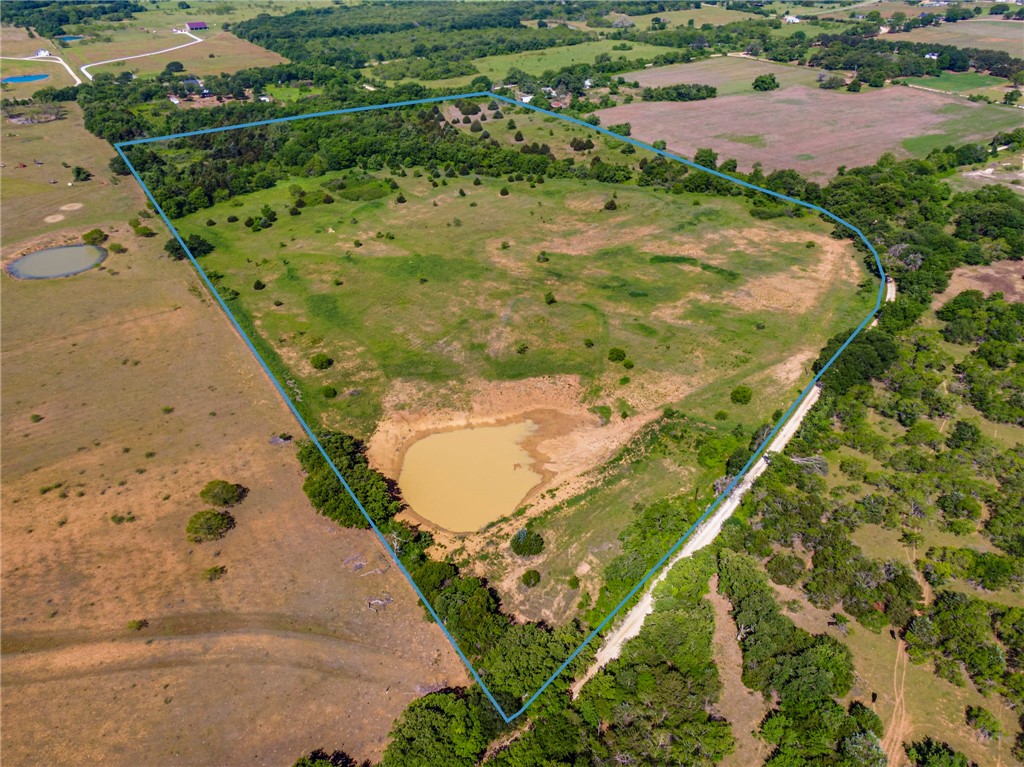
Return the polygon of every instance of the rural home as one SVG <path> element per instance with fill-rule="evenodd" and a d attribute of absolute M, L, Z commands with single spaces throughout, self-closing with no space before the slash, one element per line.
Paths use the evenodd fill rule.
<path fill-rule="evenodd" d="M 194 22 L 187 22 L 186 27 L 187 31 L 193 31 L 206 30 L 209 28 L 206 22 L 198 21 Z"/>

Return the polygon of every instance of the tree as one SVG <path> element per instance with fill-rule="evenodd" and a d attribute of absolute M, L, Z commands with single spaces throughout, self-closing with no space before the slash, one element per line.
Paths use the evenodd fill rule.
<path fill-rule="evenodd" d="M 985 740 L 999 736 L 1002 732 L 1002 728 L 998 719 L 990 712 L 982 706 L 972 706 L 970 705 L 966 707 L 965 714 L 966 723 L 978 731 Z"/>
<path fill-rule="evenodd" d="M 446 692 L 431 694 L 414 701 L 406 708 L 390 733 L 391 740 L 384 752 L 380 765 L 384 767 L 472 767 L 487 745 L 478 712 L 470 707 L 466 699 L 453 693 Z"/>
<path fill-rule="evenodd" d="M 953 750 L 948 744 L 937 741 L 930 737 L 927 737 L 923 740 L 904 745 L 905 752 L 913 767 L 977 767 L 966 756 Z"/>
<path fill-rule="evenodd" d="M 310 363 L 315 370 L 325 370 L 329 368 L 334 364 L 334 360 L 327 354 L 321 352 L 313 355 L 310 359 Z"/>
<path fill-rule="evenodd" d="M 533 531 L 523 528 L 513 536 L 510 543 L 513 552 L 521 556 L 530 556 L 538 554 L 544 549 L 544 541 L 541 535 Z"/>
<path fill-rule="evenodd" d="M 93 175 L 90 171 L 80 166 L 74 166 L 72 170 L 72 174 L 74 182 L 85 182 L 90 180 Z"/>
<path fill-rule="evenodd" d="M 195 513 L 189 520 L 186 529 L 187 539 L 193 543 L 200 543 L 222 539 L 235 525 L 233 516 L 229 512 L 209 509 Z"/>
<path fill-rule="evenodd" d="M 734 403 L 742 405 L 748 404 L 752 398 L 752 391 L 750 387 L 742 385 L 735 388 L 730 394 L 730 400 Z"/>
<path fill-rule="evenodd" d="M 609 349 L 608 356 L 608 360 L 615 363 L 623 362 L 626 358 L 626 351 L 618 347 L 613 347 Z"/>
<path fill-rule="evenodd" d="M 982 436 L 980 428 L 976 424 L 965 421 L 957 421 L 954 425 L 953 429 L 946 441 L 946 446 L 951 449 L 966 448 L 971 448 L 978 444 Z"/>
<path fill-rule="evenodd" d="M 521 580 L 523 584 L 529 588 L 534 587 L 539 584 L 541 578 L 540 574 L 537 570 L 531 569 L 523 573 Z"/>
<path fill-rule="evenodd" d="M 212 480 L 205 485 L 199 494 L 201 499 L 215 506 L 228 507 L 238 504 L 247 495 L 247 489 L 239 484 L 235 484 L 222 480 Z"/>
<path fill-rule="evenodd" d="M 752 84 L 754 90 L 762 92 L 778 89 L 780 85 L 775 75 L 771 73 L 757 76 Z"/>

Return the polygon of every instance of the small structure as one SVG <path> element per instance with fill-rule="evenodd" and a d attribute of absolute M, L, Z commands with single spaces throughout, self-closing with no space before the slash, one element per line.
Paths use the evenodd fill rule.
<path fill-rule="evenodd" d="M 925 54 L 924 58 L 931 60 L 936 60 L 939 58 L 939 54 L 935 52 L 932 52 Z"/>
<path fill-rule="evenodd" d="M 194 22 L 187 22 L 186 27 L 187 31 L 193 31 L 208 30 L 209 28 L 206 22 L 198 21 Z"/>
<path fill-rule="evenodd" d="M 633 27 L 636 23 L 627 15 L 620 15 L 612 23 L 612 27 L 618 29 Z"/>
<path fill-rule="evenodd" d="M 39 49 L 35 51 L 34 56 L 39 57 L 45 57 L 51 55 L 50 51 L 46 49 Z"/>
<path fill-rule="evenodd" d="M 787 15 L 783 17 L 785 23 L 790 24 L 800 23 L 800 18 L 796 16 L 791 15 Z"/>

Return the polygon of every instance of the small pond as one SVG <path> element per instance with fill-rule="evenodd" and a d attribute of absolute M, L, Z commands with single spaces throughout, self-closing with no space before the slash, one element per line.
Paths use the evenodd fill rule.
<path fill-rule="evenodd" d="M 5 83 L 27 83 L 46 79 L 50 76 L 47 74 L 32 74 L 30 75 L 11 76 L 3 78 L 0 82 Z"/>
<path fill-rule="evenodd" d="M 413 443 L 405 454 L 399 479 L 399 486 L 412 511 L 429 522 L 452 532 L 472 532 L 514 512 L 527 493 L 541 481 L 542 476 L 532 468 L 535 461 L 521 443 L 537 431 L 537 426 L 530 420 L 507 425 L 467 428 L 431 434 Z"/>
<path fill-rule="evenodd" d="M 57 38 L 58 39 L 65 42 L 70 42 L 80 40 L 85 38 L 79 35 L 65 35 Z"/>
<path fill-rule="evenodd" d="M 11 262 L 6 268 L 11 275 L 20 279 L 44 279 L 69 276 L 86 271 L 105 259 L 107 254 L 105 249 L 92 245 L 71 245 L 43 249 L 20 257 Z"/>

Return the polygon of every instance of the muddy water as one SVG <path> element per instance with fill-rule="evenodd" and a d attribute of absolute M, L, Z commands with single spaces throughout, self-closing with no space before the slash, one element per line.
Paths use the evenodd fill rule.
<path fill-rule="evenodd" d="M 399 485 L 408 504 L 417 515 L 442 528 L 455 532 L 472 532 L 515 511 L 519 503 L 543 477 L 531 467 L 535 460 L 524 448 L 521 443 L 538 429 L 531 420 L 506 425 L 470 428 L 431 434 L 413 443 L 405 454 L 399 479 Z"/>

